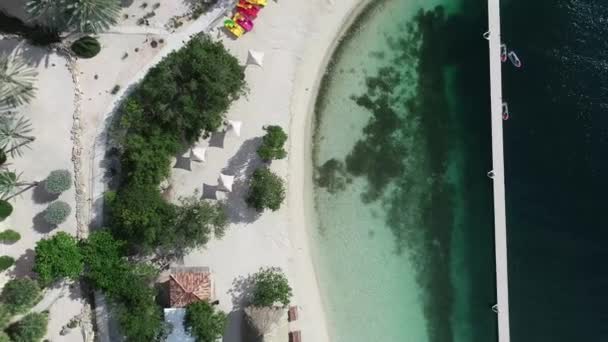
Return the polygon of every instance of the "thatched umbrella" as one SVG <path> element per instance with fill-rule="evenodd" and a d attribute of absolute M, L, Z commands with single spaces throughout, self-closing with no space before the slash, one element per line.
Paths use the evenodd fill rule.
<path fill-rule="evenodd" d="M 253 328 L 258 336 L 263 336 L 271 332 L 275 329 L 277 324 L 280 320 L 284 318 L 285 314 L 285 308 L 276 306 L 270 307 L 263 307 L 249 306 L 244 310 L 249 323 Z"/>

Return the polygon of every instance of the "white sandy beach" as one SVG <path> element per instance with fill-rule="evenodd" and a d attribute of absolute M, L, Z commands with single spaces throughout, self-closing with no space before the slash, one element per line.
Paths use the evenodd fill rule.
<path fill-rule="evenodd" d="M 226 135 L 223 148 L 208 147 L 206 163 L 192 163 L 190 170 L 174 167 L 171 181 L 173 185 L 173 200 L 201 191 L 203 184 L 216 185 L 220 171 L 235 174 L 237 180 L 234 192 L 226 196 L 232 222 L 224 239 L 211 241 L 205 249 L 193 251 L 184 258 L 183 264 L 189 266 L 209 266 L 214 274 L 216 293 L 221 309 L 230 314 L 229 328 L 224 338 L 226 342 L 242 341 L 240 301 L 243 297 L 237 283 L 263 266 L 280 266 L 285 270 L 294 289 L 293 303 L 301 307 L 298 326 L 305 341 L 323 342 L 330 341 L 307 231 L 315 229 L 312 210 L 311 125 L 315 95 L 328 60 L 340 36 L 367 0 L 324 0 L 290 1 L 270 1 L 256 20 L 254 30 L 237 40 L 227 36 L 223 30 L 212 30 L 211 36 L 222 41 L 244 65 L 249 48 L 265 53 L 264 67 L 247 66 L 246 77 L 250 91 L 248 95 L 235 102 L 227 113 L 229 119 L 243 121 L 240 138 L 230 133 Z M 184 10 L 183 6 L 161 6 L 157 19 L 149 28 L 132 25 L 143 0 L 137 0 L 125 11 L 130 16 L 107 33 L 100 34 L 99 39 L 103 46 L 101 53 L 93 59 L 76 61 L 77 94 L 82 104 L 76 110 L 76 157 L 77 189 L 82 196 L 78 199 L 80 220 L 76 224 L 85 226 L 99 214 L 100 201 L 105 188 L 103 154 L 105 147 L 104 127 L 125 91 L 142 79 L 148 70 L 170 52 L 182 46 L 194 34 L 207 29 L 222 9 L 185 25 L 173 33 L 162 22 Z M 271 169 L 288 180 L 288 200 L 278 212 L 265 212 L 259 217 L 245 206 L 243 198 L 247 190 L 244 182 L 259 163 L 255 151 L 263 132 L 263 125 L 276 124 L 289 130 L 289 154 L 286 160 L 272 162 Z M 71 101 L 72 80 L 67 78 L 38 86 L 66 89 L 66 101 Z M 165 41 L 155 49 L 148 44 L 152 39 Z M 115 84 L 122 89 L 115 95 L 108 93 Z M 286 335 L 277 340 L 287 341 Z M 76 300 L 72 305 L 82 305 Z"/>

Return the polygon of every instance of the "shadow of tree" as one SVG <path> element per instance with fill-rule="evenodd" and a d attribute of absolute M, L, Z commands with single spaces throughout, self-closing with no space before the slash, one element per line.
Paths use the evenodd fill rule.
<path fill-rule="evenodd" d="M 232 283 L 232 288 L 227 291 L 231 295 L 233 307 L 236 309 L 244 309 L 251 301 L 251 297 L 253 289 L 254 283 L 253 275 L 249 275 L 245 276 L 239 276 L 234 279 Z"/>
<path fill-rule="evenodd" d="M 25 251 L 15 262 L 14 266 L 8 273 L 10 276 L 18 278 L 25 277 L 29 277 L 34 278 L 35 274 L 32 270 L 33 264 L 34 264 L 35 254 L 34 250 L 30 248 Z"/>
<path fill-rule="evenodd" d="M 226 194 L 226 209 L 229 220 L 234 223 L 242 222 L 247 223 L 251 223 L 258 219 L 261 214 L 254 209 L 249 208 L 245 200 L 248 190 L 248 180 L 254 171 L 263 164 L 262 160 L 258 157 L 257 150 L 262 142 L 262 138 L 258 137 L 244 141 L 235 155 L 228 161 L 228 165 L 222 169 L 222 173 L 235 176 L 232 191 Z"/>
<path fill-rule="evenodd" d="M 56 200 L 59 196 L 61 194 L 52 194 L 47 191 L 44 185 L 44 181 L 40 183 L 36 186 L 35 186 L 32 192 L 32 199 L 35 203 L 40 204 L 47 203 Z"/>
<path fill-rule="evenodd" d="M 58 227 L 49 223 L 45 220 L 44 215 L 45 211 L 43 211 L 34 216 L 33 220 L 33 229 L 42 234 L 48 234 L 53 230 Z"/>

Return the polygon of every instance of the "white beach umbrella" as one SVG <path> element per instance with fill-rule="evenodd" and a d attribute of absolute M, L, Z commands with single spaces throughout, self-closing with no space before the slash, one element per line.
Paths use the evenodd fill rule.
<path fill-rule="evenodd" d="M 228 129 L 234 131 L 234 132 L 236 136 L 240 136 L 242 123 L 243 122 L 239 121 L 227 120 L 228 124 Z"/>
<path fill-rule="evenodd" d="M 222 186 L 226 191 L 231 192 L 234 181 L 234 176 L 227 175 L 220 173 L 219 182 L 220 186 Z"/>
<path fill-rule="evenodd" d="M 205 162 L 206 160 L 206 148 L 202 147 L 195 147 L 190 150 L 190 157 L 193 161 L 198 162 Z"/>
<path fill-rule="evenodd" d="M 263 65 L 264 53 L 259 51 L 253 50 L 249 50 L 248 59 L 248 64 L 253 64 L 262 67 Z"/>

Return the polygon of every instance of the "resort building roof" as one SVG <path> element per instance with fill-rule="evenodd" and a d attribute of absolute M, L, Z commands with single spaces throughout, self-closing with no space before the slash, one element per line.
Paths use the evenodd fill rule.
<path fill-rule="evenodd" d="M 172 267 L 171 270 L 169 282 L 170 306 L 173 308 L 181 308 L 186 306 L 191 303 L 203 300 L 211 300 L 214 289 L 211 274 L 208 267 Z"/>

